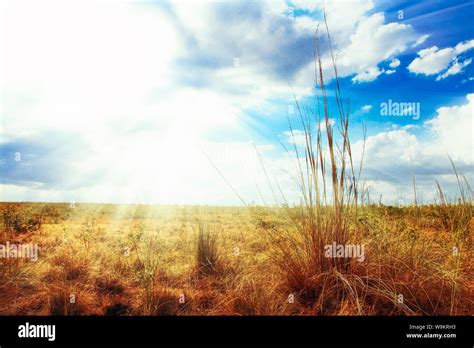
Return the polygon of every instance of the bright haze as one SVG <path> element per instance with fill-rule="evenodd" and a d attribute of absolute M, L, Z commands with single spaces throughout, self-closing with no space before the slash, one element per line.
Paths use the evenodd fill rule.
<path fill-rule="evenodd" d="M 0 131 L 0 200 L 5 201 L 34 201 L 242 205 L 235 191 L 248 203 L 274 203 L 272 189 L 293 202 L 299 201 L 295 178 L 294 149 L 304 145 L 294 98 L 302 105 L 314 108 L 314 48 L 316 27 L 323 22 L 322 1 L 185 1 L 138 2 L 6 1 L 1 2 L 0 47 L 1 118 Z M 435 179 L 452 199 L 457 196 L 457 184 L 448 155 L 452 157 L 457 168 L 471 183 L 473 174 L 474 38 L 471 25 L 474 8 L 473 2 L 325 1 L 327 20 L 337 62 L 343 97 L 349 100 L 351 113 L 350 133 L 355 162 L 361 158 L 363 145 L 362 126 L 368 127 L 362 176 L 372 188 L 372 198 L 393 205 L 400 199 L 408 203 L 413 200 L 412 177 L 415 176 L 419 199 L 426 203 L 435 200 Z M 334 104 L 334 79 L 324 27 L 319 25 L 322 59 L 328 87 L 331 120 L 338 120 Z M 383 106 L 410 105 L 406 115 L 382 112 Z M 289 132 L 288 117 L 294 130 L 293 135 Z M 338 121 L 333 121 L 336 134 Z"/>

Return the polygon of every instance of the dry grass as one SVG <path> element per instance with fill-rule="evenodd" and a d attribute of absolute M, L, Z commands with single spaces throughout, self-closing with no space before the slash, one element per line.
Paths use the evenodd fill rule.
<path fill-rule="evenodd" d="M 181 207 L 89 205 L 78 204 L 63 221 L 42 224 L 41 229 L 20 233 L 3 229 L 1 243 L 37 243 L 41 249 L 37 263 L 22 259 L 0 259 L 0 314 L 59 315 L 339 315 L 357 314 L 376 315 L 472 314 L 474 308 L 472 246 L 472 206 L 455 204 L 418 206 L 419 216 L 413 213 L 414 207 L 398 208 L 374 205 L 358 207 L 357 220 L 347 221 L 348 241 L 364 243 L 366 247 L 364 263 L 351 259 L 335 264 L 319 258 L 317 251 L 312 252 L 307 207 L 227 207 Z M 460 229 L 447 225 L 439 214 L 460 214 L 463 210 L 465 226 Z M 49 206 L 54 209 L 61 206 L 53 204 L 24 204 L 14 205 L 19 213 L 28 213 Z M 92 214 L 96 220 L 88 245 L 84 243 L 83 226 Z M 328 217 L 319 217 L 325 233 L 331 236 L 334 212 L 327 208 Z M 453 255 L 453 245 L 460 247 L 458 256 Z M 404 303 L 398 303 L 397 294 L 404 294 Z M 133 216 L 138 208 L 145 213 L 140 217 Z M 2 203 L 0 209 L 4 209 L 10 204 Z"/>
<path fill-rule="evenodd" d="M 206 275 L 218 273 L 220 264 L 219 263 L 218 243 L 217 239 L 220 231 L 210 231 L 208 227 L 204 226 L 201 222 L 198 227 L 198 231 L 196 243 L 196 271 L 201 275 Z"/>

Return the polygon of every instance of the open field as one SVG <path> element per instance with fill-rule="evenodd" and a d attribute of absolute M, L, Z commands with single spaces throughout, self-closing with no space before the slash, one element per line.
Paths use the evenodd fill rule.
<path fill-rule="evenodd" d="M 303 206 L 271 208 L 255 207 L 168 206 L 28 203 L 0 203 L 2 215 L 0 273 L 0 314 L 55 315 L 422 315 L 472 315 L 474 311 L 474 265 L 472 254 L 473 208 L 467 204 L 437 205 L 401 208 L 375 205 L 363 206 L 347 213 L 347 243 L 363 246 L 363 257 L 328 258 L 319 251 L 316 258 L 310 251 L 314 247 L 304 235 L 308 227 L 308 210 Z M 5 250 L 13 245 L 38 245 L 39 250 L 36 262 L 27 257 L 14 257 Z M 331 210 L 322 208 L 320 219 L 331 214 Z"/>
<path fill-rule="evenodd" d="M 473 207 L 472 86 L 471 60 L 464 53 L 474 48 L 469 28 L 436 37 L 427 27 L 461 30 L 467 5 L 428 6 L 430 11 L 415 13 L 424 6 L 382 6 L 376 9 L 372 3 L 308 4 L 285 1 L 274 7 L 273 2 L 210 2 L 189 8 L 171 2 L 140 8 L 95 9 L 52 11 L 26 18 L 21 10 L 17 20 L 8 21 L 8 80 L 0 150 L 0 315 L 375 315 L 474 315 Z M 188 203 L 182 206 L 137 204 L 41 203 L 72 200 L 82 202 Z M 460 14 L 449 24 L 444 17 L 447 11 Z M 40 32 L 51 15 L 51 31 Z M 26 26 L 35 27 L 35 35 L 23 34 Z M 39 47 L 45 56 L 22 50 Z M 421 25 L 423 32 L 413 27 L 427 18 L 430 25 Z M 39 57 L 38 66 L 23 60 Z"/>

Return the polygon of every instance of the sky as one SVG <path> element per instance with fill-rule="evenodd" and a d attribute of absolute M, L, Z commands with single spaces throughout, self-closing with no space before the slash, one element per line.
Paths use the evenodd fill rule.
<path fill-rule="evenodd" d="M 273 194 L 277 186 L 287 201 L 299 202 L 293 146 L 302 147 L 302 129 L 294 100 L 304 107 L 315 108 L 314 42 L 318 24 L 322 64 L 327 87 L 330 120 L 337 135 L 338 114 L 335 105 L 335 81 L 323 25 L 323 1 L 190 1 L 0 1 L 0 201 L 93 202 L 233 205 L 281 203 Z M 402 1 L 328 0 L 324 3 L 344 101 L 350 105 L 350 137 L 356 164 L 364 156 L 362 176 L 370 189 L 372 200 L 391 204 L 410 204 L 413 200 L 412 177 L 416 179 L 418 200 L 429 203 L 436 199 L 435 179 L 452 200 L 459 193 L 448 155 L 452 157 L 457 168 L 472 185 L 474 170 L 473 144 L 474 64 L 473 1 Z M 367 128 L 365 147 L 362 129 Z M 289 119 L 295 132 L 289 133 Z"/>

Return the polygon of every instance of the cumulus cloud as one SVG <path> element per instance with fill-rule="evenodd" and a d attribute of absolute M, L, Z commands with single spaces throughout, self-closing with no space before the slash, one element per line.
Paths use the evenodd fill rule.
<path fill-rule="evenodd" d="M 294 131 L 287 131 L 283 132 L 283 137 L 285 138 L 286 142 L 292 145 L 294 144 L 297 145 L 305 145 L 306 143 L 306 135 L 305 131 L 297 129 L 292 130 Z M 326 132 L 327 128 L 326 123 L 326 121 L 321 121 L 319 124 L 314 126 L 312 131 L 314 136 L 318 130 L 318 126 L 321 133 L 322 133 Z M 336 120 L 332 118 L 328 118 L 328 124 L 330 127 L 334 127 Z"/>
<path fill-rule="evenodd" d="M 270 96 L 284 95 L 289 98 L 291 94 L 288 87 L 288 81 L 299 92 L 309 93 L 312 84 L 310 75 L 300 81 L 298 74 L 301 68 L 312 61 L 314 33 L 318 22 L 308 17 L 294 17 L 289 14 L 290 7 L 283 1 L 266 1 L 245 3 L 231 2 L 194 2 L 190 4 L 180 1 L 173 1 L 170 9 L 174 23 L 180 27 L 180 36 L 186 43 L 186 52 L 177 59 L 174 67 L 177 80 L 187 81 L 190 74 L 198 77 L 203 86 L 226 91 L 228 95 L 237 95 L 241 97 L 239 104 L 252 102 L 248 92 L 261 88 L 257 101 L 261 101 Z"/>
<path fill-rule="evenodd" d="M 458 172 L 472 182 L 474 175 L 474 146 L 472 134 L 474 133 L 472 114 L 474 106 L 474 94 L 467 94 L 465 102 L 458 105 L 447 106 L 438 108 L 434 117 L 424 123 L 423 127 L 410 124 L 401 126 L 395 125 L 391 129 L 373 134 L 367 137 L 365 144 L 362 139 L 351 144 L 354 164 L 358 168 L 362 153 L 365 148 L 362 177 L 367 186 L 371 186 L 371 200 L 378 200 L 382 195 L 382 201 L 388 203 L 395 204 L 400 197 L 408 204 L 414 200 L 412 181 L 415 175 L 418 199 L 422 199 L 426 203 L 436 200 L 435 179 L 439 182 L 442 188 L 454 199 L 458 193 L 456 178 L 449 160 L 448 155 L 454 159 Z M 299 141 L 297 145 L 304 145 L 304 139 L 303 132 L 298 131 L 294 134 Z M 295 171 L 288 163 L 285 168 Z M 278 161 L 279 165 L 283 167 L 283 161 Z"/>
<path fill-rule="evenodd" d="M 389 65 L 390 68 L 395 68 L 399 66 L 400 64 L 400 60 L 396 58 L 395 58 L 393 59 L 392 59 Z"/>
<path fill-rule="evenodd" d="M 261 164 L 251 141 L 255 141 L 273 179 L 278 179 L 283 191 L 291 186 L 292 161 L 255 130 L 257 121 L 250 113 L 273 108 L 276 100 L 284 106 L 292 97 L 292 89 L 297 96 L 310 94 L 314 82 L 313 49 L 315 27 L 321 23 L 321 3 L 316 1 L 200 2 L 172 1 L 168 3 L 107 4 L 77 3 L 12 3 L 2 24 L 8 29 L 2 35 L 2 82 L 7 87 L 2 94 L 0 159 L 2 199 L 65 200 L 180 203 L 236 203 L 236 198 L 210 162 L 220 170 L 245 199 L 252 200 L 256 198 L 256 184 L 266 197 L 267 180 L 261 170 Z M 336 1 L 326 3 L 326 10 L 340 69 L 340 76 L 352 78 L 354 83 L 370 82 L 398 67 L 396 57 L 424 39 L 410 24 L 386 23 L 384 13 L 373 13 L 373 1 L 349 1 L 342 6 Z M 392 133 L 373 135 L 368 147 L 374 159 L 386 162 L 388 153 L 406 162 L 405 137 L 414 145 L 422 142 L 404 129 Z M 330 79 L 328 48 L 322 44 L 324 67 Z M 302 131 L 295 130 L 293 140 L 284 132 L 285 139 L 302 144 Z M 311 15 L 298 16 L 292 10 L 303 9 Z M 23 155 L 19 164 L 12 159 L 17 151 Z M 451 75 L 466 62 L 459 60 L 459 67 L 452 66 Z M 457 50 L 467 51 L 469 44 L 464 42 Z M 360 112 L 369 112 L 371 105 L 364 105 Z M 441 134 L 434 120 L 429 126 Z M 397 168 L 386 168 L 386 172 L 393 170 L 396 178 Z M 373 168 L 380 171 L 374 161 Z"/>
<path fill-rule="evenodd" d="M 179 29 L 160 8 L 145 7 L 141 4 L 41 3 L 43 4 L 17 3 L 7 7 L 8 15 L 3 23 L 9 30 L 2 32 L 2 81 L 7 87 L 2 92 L 0 162 L 2 173 L 2 200 L 17 196 L 15 187 L 24 187 L 19 191 L 28 196 L 36 190 L 41 197 L 55 197 L 60 200 L 113 201 L 133 201 L 137 192 L 146 192 L 160 202 L 175 202 L 195 199 L 182 190 L 191 167 L 196 174 L 196 181 L 203 180 L 202 188 L 212 187 L 217 179 L 201 149 L 206 146 L 208 137 L 216 141 L 208 143 L 209 153 L 215 148 L 224 148 L 220 141 L 227 135 L 232 135 L 231 143 L 240 144 L 243 153 L 249 136 L 242 122 L 243 110 L 230 98 L 225 98 L 219 89 L 202 89 L 188 82 L 179 84 L 172 66 L 186 51 L 186 46 L 180 38 Z M 23 159 L 17 163 L 13 158 L 18 151 Z M 201 197 L 206 194 L 205 190 L 196 190 L 195 195 Z M 221 199 L 229 201 L 229 196 Z"/>
<path fill-rule="evenodd" d="M 456 190 L 456 179 L 447 155 L 454 158 L 458 170 L 470 180 L 474 179 L 474 154 L 472 111 L 474 107 L 474 94 L 466 95 L 467 103 L 463 104 L 438 108 L 435 117 L 425 122 L 425 128 L 432 136 L 421 136 L 416 126 L 409 125 L 378 133 L 367 138 L 365 146 L 364 169 L 364 177 L 374 185 L 373 194 L 383 194 L 385 200 L 395 202 L 399 194 L 410 200 L 414 199 L 411 185 L 412 175 L 415 175 L 417 182 L 417 191 L 423 192 L 425 201 L 431 201 L 435 200 L 434 180 L 438 180 L 445 189 L 454 194 Z M 359 141 L 353 144 L 354 159 L 360 158 L 364 142 Z"/>
<path fill-rule="evenodd" d="M 416 47 L 424 43 L 430 36 L 429 34 L 425 34 L 425 35 L 420 36 L 415 42 L 412 47 Z"/>
<path fill-rule="evenodd" d="M 288 95 L 287 81 L 291 82 L 292 86 L 301 94 L 309 94 L 313 82 L 314 68 L 313 56 L 315 31 L 319 24 L 322 29 L 321 15 L 322 3 L 317 1 L 263 1 L 248 3 L 227 3 L 223 4 L 195 2 L 190 5 L 175 0 L 171 10 L 187 43 L 187 53 L 179 62 L 186 67 L 179 79 L 189 79 L 189 68 L 199 76 L 209 76 L 204 81 L 200 78 L 201 83 L 215 85 L 218 80 L 219 87 L 235 94 L 254 89 L 265 84 L 267 93 L 258 97 L 260 101 L 271 95 Z M 383 13 L 368 14 L 375 7 L 372 1 L 353 0 L 344 2 L 344 6 L 336 2 L 327 2 L 325 8 L 341 77 L 356 75 L 353 82 L 369 82 L 376 79 L 380 70 L 377 65 L 388 59 L 394 60 L 396 55 L 400 54 L 422 37 L 410 25 L 397 23 L 385 23 L 385 17 Z M 327 80 L 332 78 L 330 58 L 327 46 L 322 44 L 323 63 Z M 241 76 L 237 75 L 231 65 L 236 58 L 239 62 Z M 296 16 L 296 10 L 306 10 L 310 15 Z M 288 52 L 292 52 L 292 57 L 288 60 Z M 233 14 L 230 21 L 228 14 Z"/>
<path fill-rule="evenodd" d="M 356 83 L 370 82 L 373 81 L 380 75 L 385 71 L 381 70 L 377 67 L 370 67 L 360 72 L 355 76 L 352 79 L 353 82 Z"/>
<path fill-rule="evenodd" d="M 390 61 L 391 64 L 396 64 L 399 60 L 394 57 L 407 50 L 409 46 L 418 40 L 420 36 L 411 25 L 399 23 L 385 23 L 385 17 L 383 13 L 375 13 L 360 20 L 354 33 L 350 37 L 349 42 L 343 50 L 344 57 L 347 57 L 346 65 L 343 58 L 341 61 L 340 72 L 342 76 L 348 76 L 356 74 L 352 80 L 356 83 L 374 81 L 383 71 L 378 65 L 385 61 Z"/>
<path fill-rule="evenodd" d="M 468 165 L 474 165 L 474 144 L 473 140 L 474 128 L 473 118 L 474 102 L 474 94 L 469 94 L 466 96 L 467 102 L 466 104 L 438 108 L 436 117 L 425 122 L 429 130 L 433 132 L 438 143 L 450 154 L 455 154 L 460 161 Z"/>
<path fill-rule="evenodd" d="M 408 66 L 409 71 L 415 74 L 422 74 L 428 76 L 439 74 L 437 78 L 438 81 L 452 75 L 460 73 L 464 67 L 471 63 L 470 59 L 462 60 L 460 55 L 474 48 L 474 40 L 463 41 L 459 43 L 454 47 L 449 47 L 441 49 L 437 46 L 433 46 L 429 48 L 423 49 L 418 52 L 418 57 L 413 60 Z"/>
<path fill-rule="evenodd" d="M 459 73 L 467 66 L 472 63 L 472 59 L 467 59 L 460 63 L 459 63 L 457 59 L 455 59 L 451 66 L 443 73 L 436 78 L 437 81 L 444 79 L 449 76 L 451 75 L 455 75 Z"/>
<path fill-rule="evenodd" d="M 286 142 L 290 144 L 300 145 L 304 145 L 306 143 L 306 139 L 305 132 L 300 130 L 293 130 L 293 132 L 289 131 L 287 131 L 283 132 L 284 137 L 286 138 Z"/>
<path fill-rule="evenodd" d="M 319 129 L 322 131 L 320 132 L 325 132 L 327 129 L 326 121 L 321 121 L 319 124 Z M 327 124 L 331 127 L 332 127 L 336 124 L 336 120 L 332 118 L 329 118 Z"/>
<path fill-rule="evenodd" d="M 365 105 L 360 108 L 360 112 L 364 114 L 365 114 L 371 111 L 369 110 L 372 110 L 372 105 L 368 104 L 366 105 Z"/>

